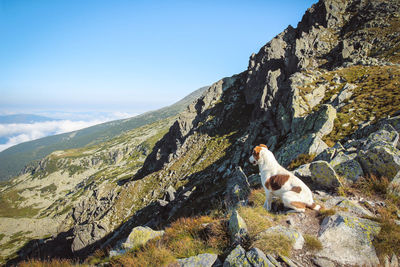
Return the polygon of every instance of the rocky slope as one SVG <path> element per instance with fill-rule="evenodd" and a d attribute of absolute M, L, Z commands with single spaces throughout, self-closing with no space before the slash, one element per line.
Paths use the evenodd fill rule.
<path fill-rule="evenodd" d="M 119 194 L 103 203 L 101 196 L 95 201 L 83 201 L 76 205 L 68 215 L 73 221 L 70 228 L 49 239 L 32 242 L 19 252 L 19 260 L 28 257 L 66 257 L 85 259 L 96 250 L 113 250 L 99 257 L 106 262 L 111 261 L 108 257 L 126 252 L 122 246 L 133 229 L 139 225 L 166 230 L 165 236 L 154 245 L 176 258 L 181 266 L 194 261 L 209 262 L 224 261 L 224 266 L 260 266 L 256 262 L 278 266 L 326 266 L 396 264 L 396 242 L 385 241 L 385 235 L 395 237 L 400 230 L 393 221 L 399 212 L 397 195 L 400 165 L 400 153 L 398 144 L 400 91 L 399 41 L 400 3 L 395 0 L 372 1 L 350 0 L 321 0 L 307 11 L 296 29 L 290 26 L 250 57 L 248 70 L 216 82 L 176 120 L 162 139 L 157 142 L 138 173 L 120 182 Z M 247 160 L 254 145 L 265 143 L 274 153 L 281 164 L 293 169 L 314 190 L 316 199 L 329 211 L 321 215 L 311 212 L 301 215 L 281 215 L 282 209 L 278 204 L 273 213 L 267 213 L 259 208 L 263 192 L 251 190 L 258 187 L 257 169 L 251 166 Z M 207 248 L 180 255 L 171 241 L 173 230 L 185 221 L 182 217 L 195 217 L 213 213 L 219 223 L 207 219 L 196 238 Z M 222 241 L 223 249 L 217 247 L 206 233 L 216 231 L 212 225 L 224 222 L 240 229 L 227 231 L 232 237 L 229 242 Z M 128 253 L 111 262 L 117 264 L 143 256 L 151 250 L 150 246 Z M 280 245 L 278 240 L 289 240 L 285 250 L 273 250 Z M 213 250 L 217 255 L 208 256 L 200 255 L 195 259 L 188 258 L 208 251 Z M 305 238 L 308 244 L 319 244 L 317 251 L 305 246 Z M 178 235 L 177 240 L 186 246 L 190 241 L 180 240 Z M 241 215 L 248 226 L 243 226 Z M 273 247 L 261 246 L 270 243 Z"/>
<path fill-rule="evenodd" d="M 72 132 L 46 137 L 16 145 L 0 152 L 0 181 L 5 181 L 21 173 L 21 170 L 28 165 L 28 168 L 36 165 L 39 160 L 53 152 L 59 150 L 63 150 L 82 147 L 90 145 L 95 145 L 109 140 L 123 133 L 168 117 L 175 116 L 186 108 L 186 106 L 199 97 L 208 87 L 202 87 L 170 106 L 162 108 L 158 110 L 148 112 L 131 118 L 108 122 L 83 129 Z"/>
<path fill-rule="evenodd" d="M 85 148 L 60 151 L 55 151 L 43 159 L 33 168 L 26 170 L 26 173 L 11 180 L 0 187 L 0 230 L 1 234 L 0 243 L 0 256 L 5 257 L 10 256 L 28 241 L 34 239 L 51 237 L 75 224 L 74 218 L 84 213 L 87 221 L 111 207 L 114 199 L 121 191 L 118 185 L 120 181 L 132 176 L 138 170 L 156 142 L 168 129 L 176 117 L 171 117 L 130 131 L 107 142 Z M 73 210 L 73 217 L 70 216 Z"/>

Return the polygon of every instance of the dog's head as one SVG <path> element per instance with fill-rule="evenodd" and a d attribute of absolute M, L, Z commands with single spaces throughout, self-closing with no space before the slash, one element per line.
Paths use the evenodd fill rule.
<path fill-rule="evenodd" d="M 249 159 L 249 160 L 251 164 L 256 165 L 258 164 L 260 159 L 261 159 L 260 153 L 261 153 L 263 149 L 268 149 L 266 145 L 262 144 L 259 144 L 261 145 L 255 147 L 253 150 L 252 154 Z"/>

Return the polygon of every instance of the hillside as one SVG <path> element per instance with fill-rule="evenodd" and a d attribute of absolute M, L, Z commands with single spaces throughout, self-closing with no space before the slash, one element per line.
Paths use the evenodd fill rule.
<path fill-rule="evenodd" d="M 396 0 L 369 1 L 349 0 L 321 0 L 307 11 L 295 29 L 291 25 L 263 46 L 258 53 L 250 56 L 248 68 L 241 73 L 215 82 L 175 120 L 163 136 L 154 145 L 133 174 L 122 169 L 117 183 L 112 183 L 112 193 L 104 194 L 102 186 L 96 184 L 82 191 L 90 196 L 74 203 L 57 233 L 50 237 L 29 241 L 18 253 L 18 257 L 8 261 L 8 266 L 23 261 L 27 265 L 39 262 L 32 260 L 67 259 L 66 264 L 80 263 L 101 266 L 250 266 L 397 266 L 400 248 L 400 146 L 399 142 L 400 120 L 399 112 L 400 102 L 400 34 L 398 30 L 400 19 L 400 3 Z M 320 211 L 308 210 L 304 213 L 289 213 L 276 198 L 270 211 L 263 209 L 265 197 L 260 181 L 259 169 L 248 162 L 254 146 L 265 143 L 281 165 L 290 169 L 311 188 L 314 200 L 325 208 Z M 17 240 L 32 233 L 21 233 L 6 240 L 9 247 Z M 104 184 L 109 180 L 104 174 Z"/>
<path fill-rule="evenodd" d="M 111 139 L 125 132 L 154 122 L 163 119 L 176 115 L 195 99 L 201 95 L 208 87 L 203 87 L 195 91 L 176 103 L 170 106 L 136 116 L 132 118 L 108 122 L 73 132 L 50 136 L 16 145 L 0 152 L 0 181 L 5 181 L 16 175 L 27 165 L 32 162 L 33 166 L 40 159 L 57 150 L 62 150 L 76 148 L 98 144 Z"/>

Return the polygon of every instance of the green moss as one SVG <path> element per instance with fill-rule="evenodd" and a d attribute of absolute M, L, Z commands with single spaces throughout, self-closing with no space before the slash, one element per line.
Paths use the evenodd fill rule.
<path fill-rule="evenodd" d="M 53 183 L 40 189 L 41 194 L 52 193 L 53 193 L 57 190 L 57 186 Z"/>
<path fill-rule="evenodd" d="M 400 82 L 400 68 L 388 66 L 353 66 L 331 72 L 345 78 L 349 82 L 357 85 L 350 100 L 340 109 L 334 122 L 334 127 L 331 133 L 323 138 L 324 141 L 330 141 L 334 143 L 347 137 L 354 133 L 362 123 L 369 121 L 374 123 L 381 119 L 392 115 L 397 112 L 400 105 L 400 91 L 397 89 Z"/>
<path fill-rule="evenodd" d="M 313 161 L 316 156 L 316 154 L 300 154 L 288 165 L 288 169 L 291 170 L 293 170 L 300 166 L 305 164 L 310 163 Z"/>

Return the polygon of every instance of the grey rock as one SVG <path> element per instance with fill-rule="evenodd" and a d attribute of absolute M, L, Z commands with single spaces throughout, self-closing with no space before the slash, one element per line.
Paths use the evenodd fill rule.
<path fill-rule="evenodd" d="M 248 233 L 247 226 L 245 222 L 236 210 L 233 210 L 230 217 L 228 225 L 229 231 L 231 238 L 232 242 L 237 244 L 241 244 L 249 238 Z"/>
<path fill-rule="evenodd" d="M 166 191 L 166 200 L 170 202 L 174 200 L 175 199 L 175 195 L 176 191 L 172 186 L 169 186 Z"/>
<path fill-rule="evenodd" d="M 249 195 L 250 193 L 250 185 L 248 181 L 246 176 L 240 167 L 236 167 L 233 173 L 231 174 L 229 179 L 227 183 L 227 187 L 225 191 L 225 203 L 227 203 L 228 207 L 231 208 L 235 208 L 237 205 L 246 203 Z"/>
<path fill-rule="evenodd" d="M 348 155 L 343 153 L 344 152 L 339 152 L 335 157 L 334 159 L 329 162 L 329 163 L 333 168 L 337 174 L 353 182 L 357 181 L 360 178 L 364 176 L 364 173 L 361 166 L 357 160 L 355 160 L 355 159 L 357 155 L 356 154 L 352 154 Z"/>
<path fill-rule="evenodd" d="M 391 181 L 396 175 L 400 170 L 400 151 L 392 146 L 388 144 L 380 143 L 379 144 L 375 143 L 375 145 L 371 147 L 366 151 L 362 150 L 359 151 L 357 159 L 360 163 L 365 173 L 370 173 L 385 177 Z"/>
<path fill-rule="evenodd" d="M 293 249 L 298 250 L 302 249 L 305 241 L 301 233 L 296 230 L 292 228 L 289 228 L 280 225 L 272 227 L 271 227 L 257 235 L 256 239 L 266 237 L 271 234 L 278 234 L 283 235 L 289 238 L 293 243 Z"/>
<path fill-rule="evenodd" d="M 296 169 L 293 171 L 294 175 L 300 178 L 311 178 L 310 163 L 299 166 L 297 169 Z"/>
<path fill-rule="evenodd" d="M 254 174 L 249 176 L 248 179 L 248 181 L 250 185 L 250 187 L 254 188 L 262 186 L 261 182 L 261 178 L 259 172 L 258 174 Z"/>
<path fill-rule="evenodd" d="M 346 210 L 348 210 L 344 212 L 342 211 L 337 212 L 341 214 L 346 214 L 358 216 L 365 216 L 374 217 L 374 214 L 357 203 L 357 202 L 345 199 L 338 203 L 337 206 Z"/>
<path fill-rule="evenodd" d="M 399 135 L 397 131 L 389 124 L 385 124 L 381 129 L 375 132 L 370 134 L 367 139 L 365 145 L 362 149 L 367 150 L 374 146 L 378 144 L 388 144 L 394 147 L 397 147 L 399 139 Z"/>
<path fill-rule="evenodd" d="M 133 229 L 127 238 L 122 244 L 121 247 L 124 249 L 130 249 L 138 247 L 145 244 L 146 243 L 150 240 L 157 237 L 164 235 L 164 231 L 155 231 L 148 227 L 138 226 Z"/>
<path fill-rule="evenodd" d="M 196 267 L 200 266 L 209 267 L 213 266 L 218 260 L 218 255 L 214 254 L 206 253 L 202 254 L 200 254 L 196 256 L 188 257 L 190 258 L 179 259 L 177 260 L 181 267 Z"/>
<path fill-rule="evenodd" d="M 294 261 L 287 257 L 282 255 L 280 255 L 280 258 L 290 267 L 299 267 L 300 265 L 295 263 Z"/>
<path fill-rule="evenodd" d="M 332 105 L 338 108 L 340 108 L 344 106 L 345 105 L 345 101 L 349 99 L 353 94 L 353 92 L 356 87 L 356 85 L 347 83 L 341 90 L 336 98 L 332 101 Z"/>
<path fill-rule="evenodd" d="M 271 262 L 261 250 L 257 248 L 251 248 L 246 254 L 246 256 L 251 265 L 255 267 L 274 267 L 274 266 Z"/>
<path fill-rule="evenodd" d="M 286 166 L 293 160 L 299 156 L 297 155 L 304 154 L 315 154 L 317 155 L 323 151 L 328 147 L 324 141 L 321 138 L 314 134 L 310 134 L 305 136 L 287 143 L 284 147 L 277 152 L 277 158 L 281 165 Z"/>
<path fill-rule="evenodd" d="M 71 249 L 74 252 L 78 252 L 83 249 L 101 239 L 108 233 L 108 231 L 106 227 L 100 223 L 96 222 L 92 222 L 92 223 L 82 225 L 78 225 L 74 227 L 73 234 L 74 237 L 72 242 Z"/>
<path fill-rule="evenodd" d="M 375 249 L 372 244 L 372 241 L 375 234 L 379 233 L 380 229 L 379 224 L 369 220 L 356 217 L 338 215 L 334 215 L 325 218 L 322 223 L 319 233 L 319 239 L 323 245 L 323 249 L 316 255 L 319 257 L 323 257 L 333 261 L 335 261 L 342 265 L 360 265 L 358 266 L 369 265 L 376 266 L 379 264 L 379 260 L 376 254 Z"/>
<path fill-rule="evenodd" d="M 313 183 L 320 187 L 328 189 L 333 189 L 338 187 L 342 184 L 341 183 L 335 171 L 327 162 L 323 161 L 315 161 L 310 164 L 311 180 L 312 178 Z"/>
<path fill-rule="evenodd" d="M 274 256 L 270 254 L 266 254 L 267 257 L 274 266 L 278 267 L 282 267 L 282 265 L 276 260 Z"/>
<path fill-rule="evenodd" d="M 316 266 L 321 267 L 335 267 L 335 264 L 331 261 L 327 259 L 320 257 L 316 257 L 312 259 L 313 262 Z"/>
<path fill-rule="evenodd" d="M 224 262 L 223 267 L 250 267 L 252 266 L 246 256 L 246 252 L 239 244 L 235 249 L 231 251 L 231 252 L 227 257 Z"/>

